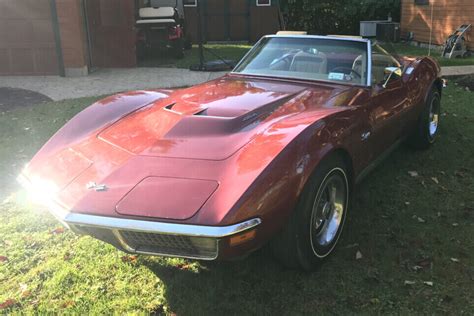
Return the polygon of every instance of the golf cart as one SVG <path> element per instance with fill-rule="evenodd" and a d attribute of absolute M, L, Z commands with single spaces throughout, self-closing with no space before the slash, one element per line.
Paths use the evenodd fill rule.
<path fill-rule="evenodd" d="M 184 13 L 183 0 L 149 0 L 145 2 L 145 7 L 139 9 L 138 18 L 136 22 L 137 31 L 137 54 L 139 59 L 151 52 L 165 48 L 172 49 L 176 58 L 183 58 L 185 45 L 184 20 Z"/>

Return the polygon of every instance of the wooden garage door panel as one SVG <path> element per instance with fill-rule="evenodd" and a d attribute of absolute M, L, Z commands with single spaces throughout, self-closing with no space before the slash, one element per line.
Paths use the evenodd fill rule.
<path fill-rule="evenodd" d="M 132 67 L 136 66 L 136 36 L 134 28 L 135 18 L 134 13 L 135 11 L 134 2 L 129 0 L 87 0 L 87 11 L 89 23 L 89 31 L 91 40 L 92 66 L 97 67 Z"/>
<path fill-rule="evenodd" d="M 58 68 L 51 16 L 50 5 L 49 0 L 0 0 L 0 74 L 5 75 L 49 75 L 58 73 Z"/>

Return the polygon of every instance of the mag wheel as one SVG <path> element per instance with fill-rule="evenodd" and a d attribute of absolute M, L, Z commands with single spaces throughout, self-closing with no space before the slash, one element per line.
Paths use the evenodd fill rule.
<path fill-rule="evenodd" d="M 344 222 L 348 199 L 348 185 L 347 178 L 343 169 L 339 168 L 335 168 L 326 175 L 324 180 L 321 184 L 313 203 L 309 228 L 311 247 L 316 256 L 322 258 L 328 255 L 334 247 L 341 231 L 342 226 Z"/>
<path fill-rule="evenodd" d="M 418 125 L 414 133 L 410 139 L 412 146 L 419 149 L 426 149 L 435 142 L 439 131 L 439 127 L 441 110 L 441 100 L 439 92 L 436 90 L 432 90 L 429 95 L 426 102 L 425 107 L 418 121 Z"/>
<path fill-rule="evenodd" d="M 273 251 L 278 259 L 285 265 L 292 268 L 301 268 L 308 271 L 313 270 L 328 256 L 332 253 L 342 232 L 349 207 L 350 195 L 350 189 L 347 168 L 340 156 L 334 155 L 323 160 L 313 173 L 304 188 L 297 207 L 292 215 L 288 224 L 272 244 Z"/>

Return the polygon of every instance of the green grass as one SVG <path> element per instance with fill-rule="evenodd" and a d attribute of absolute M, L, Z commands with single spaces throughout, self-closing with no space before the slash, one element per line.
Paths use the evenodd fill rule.
<path fill-rule="evenodd" d="M 393 43 L 388 46 L 392 45 L 396 53 L 400 55 L 411 56 L 426 56 L 430 53 L 430 55 L 436 59 L 441 66 L 455 66 L 474 65 L 474 54 L 468 58 L 461 58 L 449 59 L 441 57 L 442 50 L 438 48 L 432 48 L 430 52 L 428 48 L 424 48 L 416 46 L 409 45 L 405 43 Z"/>
<path fill-rule="evenodd" d="M 151 67 L 174 67 L 187 69 L 192 65 L 199 63 L 199 52 L 198 48 L 195 44 L 192 49 L 185 52 L 185 59 L 174 59 L 171 52 L 162 52 L 154 58 L 139 63 L 140 66 Z M 250 45 L 236 44 L 207 44 L 205 52 L 205 61 L 217 60 L 220 57 L 232 60 L 239 61 L 251 47 Z M 412 46 L 404 43 L 394 43 L 389 45 L 394 46 L 388 50 L 394 51 L 400 55 L 413 56 L 428 56 L 428 48 L 424 48 L 416 46 Z M 474 65 L 474 54 L 469 58 L 446 59 L 441 57 L 441 52 L 438 48 L 431 49 L 431 56 L 437 60 L 441 66 L 453 66 Z"/>
<path fill-rule="evenodd" d="M 83 314 L 87 313 L 138 312 L 186 315 L 213 314 L 406 314 L 474 314 L 474 119 L 473 94 L 453 85 L 445 90 L 441 130 L 438 142 L 429 151 L 415 151 L 401 146 L 358 187 L 353 207 L 339 246 L 332 257 L 316 272 L 310 274 L 283 269 L 264 248 L 243 261 L 204 263 L 188 260 L 126 255 L 110 246 L 89 237 L 79 237 L 68 231 L 62 232 L 58 223 L 44 209 L 32 206 L 25 199 L 25 194 L 11 183 L 23 164 L 64 122 L 94 99 L 83 99 L 45 104 L 29 108 L 17 108 L 0 115 L 1 184 L 4 189 L 0 202 L 8 196 L 0 206 L 0 257 L 0 272 L 0 305 L 10 300 L 11 307 L 2 309 L 0 313 L 18 312 L 29 313 L 57 312 Z M 363 259 L 355 260 L 357 250 L 362 253 Z M 417 171 L 418 177 L 411 177 L 407 171 Z M 416 283 L 405 286 L 405 281 Z M 433 282 L 432 286 L 422 282 Z"/>
<path fill-rule="evenodd" d="M 185 50 L 185 57 L 182 59 L 175 59 L 170 51 L 159 53 L 156 57 L 139 63 L 140 66 L 151 67 L 164 66 L 182 68 L 188 69 L 192 65 L 199 64 L 199 50 L 197 45 L 193 45 L 192 50 Z M 219 60 L 220 58 L 238 61 L 244 56 L 251 47 L 250 45 L 238 44 L 206 44 L 204 52 L 205 61 Z"/>

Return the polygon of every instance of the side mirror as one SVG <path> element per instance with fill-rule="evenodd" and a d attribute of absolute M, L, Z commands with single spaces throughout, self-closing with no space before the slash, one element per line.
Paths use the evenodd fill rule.
<path fill-rule="evenodd" d="M 398 67 L 386 67 L 384 71 L 385 75 L 389 75 L 388 76 L 385 82 L 382 86 L 384 87 L 385 89 L 388 83 L 392 78 L 393 77 L 398 77 L 398 78 L 402 76 L 402 69 Z"/>

